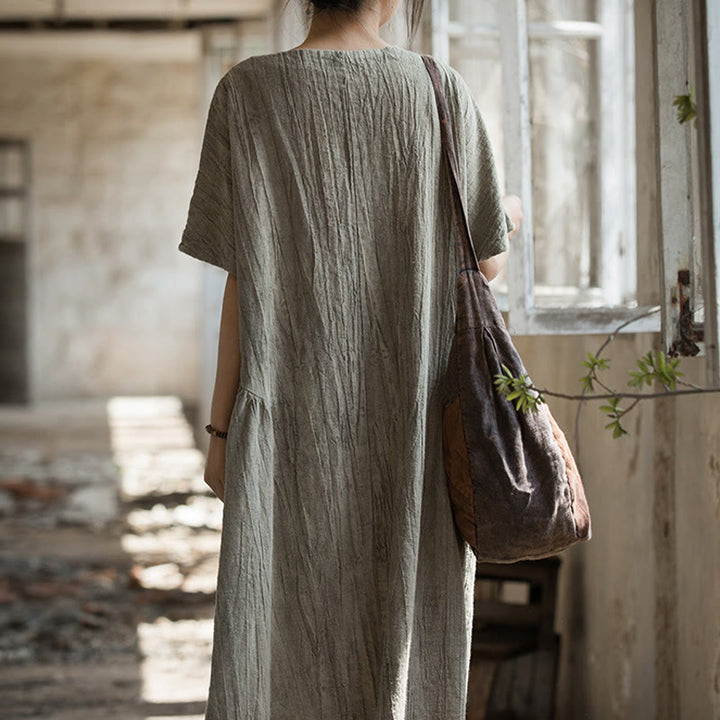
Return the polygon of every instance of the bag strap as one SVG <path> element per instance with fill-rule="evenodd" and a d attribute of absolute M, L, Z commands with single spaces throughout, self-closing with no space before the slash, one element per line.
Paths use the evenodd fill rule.
<path fill-rule="evenodd" d="M 458 177 L 457 161 L 455 154 L 452 128 L 448 106 L 443 90 L 440 74 L 435 60 L 431 55 L 421 54 L 423 60 L 433 85 L 440 124 L 443 151 L 446 161 L 446 167 L 451 189 L 452 198 L 453 220 L 459 262 L 461 267 L 459 272 L 470 270 L 480 271 L 479 265 L 472 241 L 466 212 L 462 199 Z M 467 261 L 470 267 L 463 267 Z"/>

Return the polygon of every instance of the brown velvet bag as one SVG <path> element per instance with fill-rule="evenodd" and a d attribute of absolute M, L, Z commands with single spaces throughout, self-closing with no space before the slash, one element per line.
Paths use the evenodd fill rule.
<path fill-rule="evenodd" d="M 443 458 L 456 527 L 481 562 L 507 563 L 550 556 L 591 535 L 590 513 L 579 473 L 565 436 L 544 402 L 536 410 L 523 413 L 497 391 L 493 380 L 505 364 L 515 376 L 528 375 L 510 336 L 486 277 L 480 272 L 460 191 L 449 112 L 437 66 L 431 55 L 422 55 L 434 87 L 442 134 L 443 150 L 452 192 L 453 222 L 461 268 L 456 281 L 457 305 L 454 333 L 443 388 Z"/>

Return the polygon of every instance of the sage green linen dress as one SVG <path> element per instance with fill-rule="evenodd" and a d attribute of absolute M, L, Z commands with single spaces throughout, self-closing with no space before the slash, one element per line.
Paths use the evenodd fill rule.
<path fill-rule="evenodd" d="M 451 205 L 432 84 L 419 53 L 393 45 L 364 50 L 301 49 L 250 57 L 233 66 L 216 85 L 208 116 L 196 181 L 179 250 L 228 271 L 237 278 L 241 356 L 240 382 L 228 429 L 224 504 L 207 720 L 464 720 L 471 636 L 475 557 L 455 529 L 443 468 L 440 389 L 453 334 L 457 256 L 451 229 Z M 506 251 L 509 220 L 503 209 L 485 125 L 468 85 L 452 67 L 439 63 L 453 120 L 462 187 L 478 259 Z"/>

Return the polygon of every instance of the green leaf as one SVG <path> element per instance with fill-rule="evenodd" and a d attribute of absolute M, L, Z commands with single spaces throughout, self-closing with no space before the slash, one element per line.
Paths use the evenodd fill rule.
<path fill-rule="evenodd" d="M 697 124 L 697 109 L 694 97 L 694 86 L 691 86 L 689 93 L 675 96 L 673 104 L 677 109 L 677 118 L 679 123 L 683 124 L 690 121 L 695 121 L 695 127 Z"/>
<path fill-rule="evenodd" d="M 504 364 L 500 364 L 505 374 L 505 376 L 511 379 L 514 379 L 514 376 L 510 369 Z"/>

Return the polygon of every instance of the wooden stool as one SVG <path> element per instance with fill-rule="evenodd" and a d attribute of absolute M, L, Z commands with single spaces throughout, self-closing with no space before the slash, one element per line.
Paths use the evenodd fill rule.
<path fill-rule="evenodd" d="M 544 559 L 507 564 L 477 563 L 473 636 L 466 720 L 553 720 L 555 709 L 555 696 L 561 636 L 554 632 L 554 623 L 558 573 L 561 561 L 557 555 Z"/>

